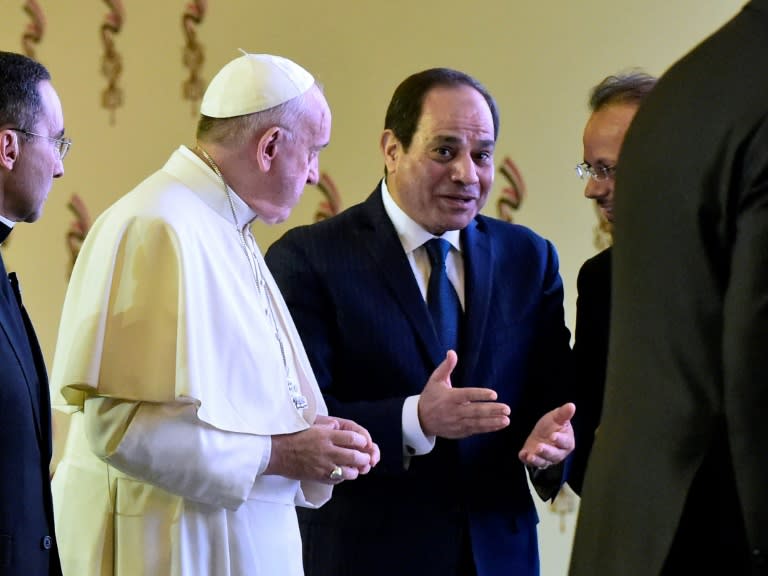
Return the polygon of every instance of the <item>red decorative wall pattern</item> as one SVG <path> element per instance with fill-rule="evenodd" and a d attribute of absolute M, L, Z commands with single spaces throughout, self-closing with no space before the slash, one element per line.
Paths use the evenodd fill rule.
<path fill-rule="evenodd" d="M 124 7 L 121 0 L 103 0 L 110 10 L 105 16 L 100 29 L 101 38 L 104 49 L 101 70 L 108 82 L 107 86 L 101 96 L 101 105 L 110 112 L 110 124 L 115 125 L 115 110 L 123 105 L 124 99 L 123 90 L 117 84 L 122 72 L 122 57 L 116 48 L 114 39 L 121 31 L 125 15 Z"/>
<path fill-rule="evenodd" d="M 317 186 L 325 199 L 319 203 L 314 218 L 315 222 L 323 220 L 340 212 L 342 208 L 341 200 L 341 196 L 333 180 L 328 174 L 322 172 Z"/>
<path fill-rule="evenodd" d="M 21 41 L 24 54 L 29 57 L 35 59 L 36 55 L 35 46 L 41 42 L 45 31 L 46 21 L 42 9 L 36 0 L 26 0 L 23 6 L 23 10 L 30 17 L 30 22 L 23 33 Z"/>
<path fill-rule="evenodd" d="M 519 209 L 523 202 L 527 194 L 526 186 L 521 172 L 512 159 L 508 156 L 506 156 L 498 168 L 499 172 L 509 184 L 502 189 L 500 197 L 497 202 L 497 211 L 500 219 L 510 222 L 514 221 L 513 213 Z"/>
<path fill-rule="evenodd" d="M 73 194 L 67 206 L 70 212 L 74 215 L 74 219 L 71 223 L 66 235 L 66 241 L 70 256 L 71 263 L 70 268 L 70 273 L 87 234 L 92 224 L 92 219 L 84 202 L 77 194 Z"/>
<path fill-rule="evenodd" d="M 182 94 L 184 99 L 190 101 L 193 115 L 197 113 L 197 103 L 202 97 L 206 85 L 199 74 L 205 59 L 203 45 L 197 40 L 197 28 L 202 22 L 205 16 L 207 8 L 207 0 L 197 0 L 187 4 L 182 17 L 182 27 L 185 38 L 185 43 L 182 60 L 184 65 L 189 71 L 189 75 L 182 85 Z"/>

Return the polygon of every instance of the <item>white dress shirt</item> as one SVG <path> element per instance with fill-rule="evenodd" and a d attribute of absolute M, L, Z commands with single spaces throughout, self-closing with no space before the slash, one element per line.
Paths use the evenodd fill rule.
<path fill-rule="evenodd" d="M 382 196 L 384 208 L 394 227 L 403 246 L 404 251 L 412 269 L 423 298 L 426 302 L 427 289 L 431 266 L 424 244 L 435 236 L 426 230 L 403 211 L 392 197 L 384 179 L 381 184 Z M 402 421 L 403 443 L 403 454 L 406 468 L 411 457 L 429 453 L 435 445 L 435 437 L 425 435 L 421 427 L 418 416 L 418 408 L 419 394 L 407 398 L 403 406 Z M 464 266 L 461 250 L 459 230 L 452 230 L 444 233 L 440 238 L 447 240 L 452 247 L 446 259 L 446 273 L 457 294 L 463 310 L 464 306 Z"/>

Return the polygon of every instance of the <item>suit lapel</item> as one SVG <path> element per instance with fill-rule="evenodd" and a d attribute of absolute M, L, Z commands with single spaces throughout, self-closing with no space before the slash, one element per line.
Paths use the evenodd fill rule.
<path fill-rule="evenodd" d="M 24 321 L 24 312 L 18 305 L 11 289 L 2 257 L 0 255 L 0 281 L 5 283 L 2 288 L 0 298 L 0 325 L 16 357 L 28 391 L 35 419 L 36 430 L 41 441 L 43 437 L 40 425 L 40 387 L 47 383 L 43 380 L 38 378 L 38 371 L 34 357 L 34 353 Z"/>
<path fill-rule="evenodd" d="M 26 336 L 18 305 L 14 296 L 2 257 L 0 255 L 0 281 L 2 284 L 0 291 L 0 323 L 21 366 L 25 373 L 28 366 L 25 366 L 24 358 L 26 357 L 22 339 Z"/>
<path fill-rule="evenodd" d="M 476 219 L 462 231 L 462 246 L 464 253 L 465 283 L 465 311 L 463 321 L 462 347 L 458 367 L 461 382 L 469 384 L 473 381 L 467 377 L 475 372 L 486 328 L 489 311 L 493 280 L 493 251 L 489 236 L 482 220 Z"/>
<path fill-rule="evenodd" d="M 424 346 L 435 366 L 444 360 L 442 349 L 433 327 L 431 318 L 397 233 L 384 208 L 379 187 L 365 202 L 360 230 L 360 242 L 367 252 L 370 260 L 374 262 L 384 284 L 400 307 Z"/>
<path fill-rule="evenodd" d="M 22 351 L 19 347 L 19 339 L 20 335 L 19 328 L 19 323 L 14 317 L 12 306 L 4 296 L 0 296 L 0 326 L 12 349 L 23 371 L 25 367 L 22 361 Z M 0 278 L 0 282 L 8 282 L 3 274 Z"/>

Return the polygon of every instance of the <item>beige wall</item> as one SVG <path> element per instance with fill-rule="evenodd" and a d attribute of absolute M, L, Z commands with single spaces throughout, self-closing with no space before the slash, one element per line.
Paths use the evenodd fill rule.
<path fill-rule="evenodd" d="M 581 130 L 586 117 L 587 90 L 605 75 L 622 68 L 639 66 L 656 75 L 738 10 L 742 0 L 554 0 L 491 0 L 484 2 L 416 0 L 355 0 L 258 2 L 209 0 L 208 14 L 199 34 L 206 49 L 205 79 L 242 49 L 286 55 L 305 65 L 323 83 L 334 114 L 332 145 L 321 158 L 321 168 L 335 178 L 347 206 L 364 198 L 372 190 L 383 169 L 377 146 L 385 107 L 396 84 L 408 74 L 431 66 L 449 66 L 467 71 L 485 83 L 498 100 L 502 118 L 497 160 L 508 154 L 518 163 L 528 184 L 529 196 L 516 219 L 552 239 L 560 251 L 569 326 L 574 315 L 576 273 L 581 263 L 594 252 L 591 233 L 596 219 L 571 168 L 581 159 Z M 55 184 L 42 219 L 34 225 L 20 225 L 5 256 L 23 279 L 25 299 L 35 322 L 46 357 L 51 360 L 68 267 L 64 238 L 70 219 L 65 207 L 72 193 L 81 194 L 96 215 L 164 161 L 177 145 L 191 142 L 195 123 L 189 103 L 181 100 L 181 83 L 187 75 L 181 64 L 183 42 L 179 18 L 187 0 L 126 0 L 126 22 L 116 44 L 124 59 L 125 108 L 118 110 L 114 127 L 98 101 L 106 82 L 100 75 L 101 48 L 99 26 L 107 10 L 105 2 L 78 0 L 38 0 L 47 16 L 47 31 L 36 55 L 50 69 L 63 102 L 68 135 L 76 142 L 66 162 L 66 176 Z M 574 517 L 567 517 L 567 531 L 561 535 L 551 514 L 544 512 L 544 574 L 564 574 Z M 18 51 L 26 20 L 21 1 L 0 0 L 0 49 Z M 263 249 L 288 227 L 310 221 L 321 195 L 312 187 L 287 223 L 271 228 L 256 224 L 255 231 Z M 492 215 L 503 179 L 499 178 L 485 212 Z"/>

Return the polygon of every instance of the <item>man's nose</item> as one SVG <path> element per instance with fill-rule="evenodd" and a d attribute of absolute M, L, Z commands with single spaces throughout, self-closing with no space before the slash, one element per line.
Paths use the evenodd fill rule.
<path fill-rule="evenodd" d="M 59 178 L 63 176 L 64 174 L 64 169 L 63 160 L 59 157 L 58 163 L 55 169 L 53 176 L 55 178 Z"/>
<path fill-rule="evenodd" d="M 597 181 L 590 177 L 585 187 L 584 194 L 586 198 L 593 199 L 604 197 L 610 192 L 610 188 L 612 185 L 612 180 L 608 179 L 600 181 Z"/>
<path fill-rule="evenodd" d="M 472 184 L 476 184 L 479 180 L 477 172 L 477 167 L 472 157 L 468 154 L 457 157 L 453 165 L 453 173 L 452 177 L 454 181 L 460 182 L 465 185 Z"/>
<path fill-rule="evenodd" d="M 311 185 L 317 185 L 319 181 L 319 159 L 314 159 L 311 164 L 309 170 L 307 179 L 307 183 Z"/>

